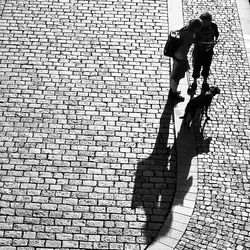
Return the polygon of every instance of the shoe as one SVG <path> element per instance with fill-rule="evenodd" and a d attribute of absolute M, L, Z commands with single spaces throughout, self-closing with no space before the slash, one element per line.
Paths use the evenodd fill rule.
<path fill-rule="evenodd" d="M 173 100 L 178 102 L 182 102 L 186 99 L 185 98 L 181 96 L 178 92 L 172 92 L 170 89 L 170 95 Z"/>
<path fill-rule="evenodd" d="M 195 95 L 197 88 L 197 82 L 196 84 L 195 80 L 189 88 L 188 87 L 187 94 L 191 95 Z"/>

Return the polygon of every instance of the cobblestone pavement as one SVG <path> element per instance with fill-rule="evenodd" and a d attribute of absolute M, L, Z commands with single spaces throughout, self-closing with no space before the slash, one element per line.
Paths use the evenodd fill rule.
<path fill-rule="evenodd" d="M 145 249 L 160 229 L 172 203 L 176 180 L 176 156 L 174 143 L 173 111 L 168 99 L 169 77 L 169 61 L 162 57 L 162 50 L 167 36 L 168 24 L 167 1 L 131 0 L 22 0 L 0 0 L 1 19 L 0 90 L 0 196 L 0 249 L 9 250 L 52 249 Z M 197 132 L 198 174 L 198 196 L 193 214 L 186 231 L 176 249 L 248 249 L 250 243 L 249 212 L 249 119 L 249 69 L 235 0 L 202 1 L 183 0 L 183 9 L 185 22 L 207 9 L 213 14 L 221 32 L 221 40 L 217 47 L 210 83 L 221 87 L 221 93 L 211 107 L 211 120 L 205 128 L 205 136 L 212 139 L 208 150 Z"/>
<path fill-rule="evenodd" d="M 249 193 L 250 189 L 249 164 L 249 138 L 250 132 L 249 115 L 250 71 L 243 39 L 243 37 L 235 0 L 225 1 L 191 1 L 183 0 L 184 19 L 186 21 L 202 12 L 205 8 L 213 14 L 215 20 L 218 24 L 220 31 L 220 41 L 217 47 L 212 68 L 212 75 L 209 80 L 210 84 L 219 86 L 221 89 L 221 93 L 213 104 L 211 111 L 211 116 L 212 120 L 205 129 L 205 133 L 207 137 L 213 137 L 210 146 L 209 153 L 198 155 L 198 195 L 194 212 L 184 235 L 176 248 L 177 249 L 227 249 L 238 250 L 250 248 L 250 210 Z M 198 150 L 202 149 L 202 145 L 198 146 Z M 199 137 L 196 142 L 199 143 Z"/>
<path fill-rule="evenodd" d="M 175 189 L 176 175 L 173 123 L 173 111 L 168 101 L 169 61 L 161 55 L 167 34 L 167 4 L 165 0 L 155 2 L 144 0 L 78 0 L 8 0 L 0 2 L 2 12 L 1 23 L 1 51 L 0 120 L 1 124 L 0 159 L 0 188 L 1 194 L 0 209 L 0 247 L 5 250 L 20 249 L 142 249 L 155 237 L 169 210 Z"/>

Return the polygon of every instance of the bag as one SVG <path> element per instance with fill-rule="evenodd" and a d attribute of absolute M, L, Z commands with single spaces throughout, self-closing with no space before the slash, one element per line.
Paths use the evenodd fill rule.
<path fill-rule="evenodd" d="M 173 57 L 174 57 L 175 52 L 176 52 L 181 44 L 180 35 L 180 30 L 176 30 L 178 31 L 171 31 L 168 37 L 168 39 L 164 48 L 164 56 Z"/>

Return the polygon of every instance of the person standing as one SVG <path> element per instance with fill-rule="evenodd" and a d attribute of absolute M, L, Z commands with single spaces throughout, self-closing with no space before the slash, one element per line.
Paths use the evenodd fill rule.
<path fill-rule="evenodd" d="M 214 52 L 213 48 L 218 41 L 219 34 L 217 25 L 212 21 L 212 16 L 209 12 L 205 12 L 199 17 L 202 21 L 202 27 L 200 31 L 196 35 L 196 39 L 192 57 L 193 57 L 193 72 L 192 76 L 194 80 L 191 86 L 188 91 L 190 93 L 194 93 L 197 89 L 197 79 L 201 76 L 203 77 L 202 92 L 206 91 L 209 87 L 207 81 Z"/>
<path fill-rule="evenodd" d="M 202 21 L 199 19 L 193 19 L 185 26 L 179 31 L 180 39 L 180 45 L 176 52 L 175 53 L 173 59 L 173 65 L 170 77 L 170 91 L 171 97 L 175 99 L 177 101 L 184 101 L 184 97 L 180 96 L 179 92 L 177 92 L 178 84 L 179 86 L 179 81 L 185 76 L 185 72 L 189 70 L 189 65 L 187 57 L 187 55 L 192 44 L 194 43 L 195 39 L 195 35 L 202 27 Z"/>

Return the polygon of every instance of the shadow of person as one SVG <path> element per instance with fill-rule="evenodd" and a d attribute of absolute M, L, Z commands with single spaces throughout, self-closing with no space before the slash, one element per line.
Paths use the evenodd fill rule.
<path fill-rule="evenodd" d="M 159 239 L 168 237 L 168 233 L 172 225 L 173 219 L 181 223 L 188 223 L 188 216 L 181 216 L 181 214 L 178 214 L 178 218 L 173 218 L 173 211 L 175 211 L 175 206 L 182 210 L 182 211 L 186 211 L 186 215 L 191 215 L 192 213 L 191 203 L 195 206 L 195 193 L 197 193 L 197 183 L 198 173 L 193 169 L 197 167 L 197 158 L 195 158 L 198 154 L 207 153 L 209 152 L 209 147 L 211 138 L 205 138 L 203 134 L 203 130 L 201 133 L 201 125 L 200 114 L 198 114 L 195 120 L 189 129 L 187 125 L 184 121 L 182 121 L 180 129 L 176 139 L 177 159 L 177 186 L 174 199 L 170 213 L 168 215 L 164 225 L 157 236 L 158 241 Z"/>
<path fill-rule="evenodd" d="M 146 159 L 138 163 L 136 174 L 132 200 L 132 209 L 138 209 L 143 208 L 145 215 L 143 233 L 146 240 L 145 244 L 149 244 L 155 237 L 159 231 L 166 216 L 171 206 L 173 199 L 175 190 L 176 178 L 176 161 L 174 160 L 175 154 L 174 145 L 169 142 L 169 132 L 171 124 L 173 124 L 173 107 L 171 98 L 168 95 L 168 99 L 161 117 L 160 122 L 159 130 L 152 154 Z"/>
<path fill-rule="evenodd" d="M 183 205 L 184 198 L 189 189 L 192 185 L 193 181 L 192 177 L 189 177 L 189 173 L 192 160 L 197 154 L 194 132 L 194 124 L 189 130 L 183 123 L 174 144 L 170 142 L 170 130 L 175 131 L 170 127 L 173 123 L 173 109 L 174 105 L 169 95 L 168 100 L 166 104 L 160 120 L 159 130 L 152 154 L 149 157 L 138 163 L 135 180 L 131 208 L 137 210 L 136 214 L 142 214 L 139 221 L 144 223 L 143 233 L 145 238 L 145 244 L 148 245 L 155 239 L 157 235 L 161 237 L 167 234 L 172 222 L 172 212 L 170 212 L 172 205 Z M 181 189 L 176 192 L 176 180 L 181 184 Z M 143 214 L 140 209 L 144 210 L 145 216 L 143 220 Z M 176 147 L 178 152 L 178 160 L 176 156 Z M 178 175 L 176 176 L 177 170 L 176 165 L 178 165 Z M 205 148 L 208 153 L 209 146 Z"/>

